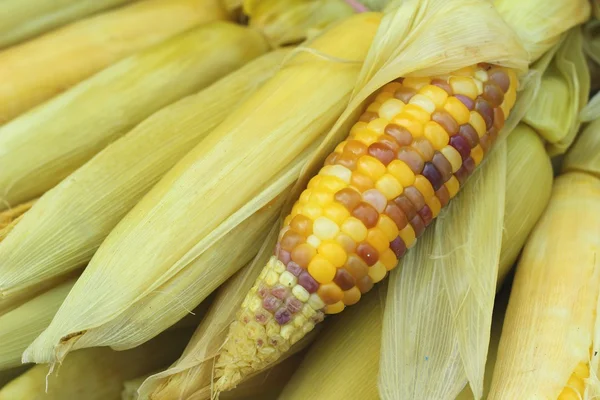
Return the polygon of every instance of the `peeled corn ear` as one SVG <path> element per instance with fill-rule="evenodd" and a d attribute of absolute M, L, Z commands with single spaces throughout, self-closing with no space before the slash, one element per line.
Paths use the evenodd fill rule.
<path fill-rule="evenodd" d="M 197 25 L 227 17 L 216 0 L 145 0 L 131 5 L 77 22 L 27 42 L 0 52 L 0 79 L 3 83 L 0 87 L 0 125 L 31 109 L 115 62 Z M 109 114 L 113 119 L 117 115 Z"/>
<path fill-rule="evenodd" d="M 61 0 L 57 1 L 35 0 L 5 0 L 0 5 L 0 48 L 14 44 L 70 22 L 94 13 L 130 2 L 135 0 L 98 0 L 91 2 L 82 2 L 78 0 Z"/>
<path fill-rule="evenodd" d="M 114 65 L 41 106 L 0 128 L 0 193 L 1 207 L 7 204 L 14 205 L 31 199 L 51 188 L 92 157 L 107 145 L 127 132 L 140 122 L 163 107 L 212 83 L 219 78 L 238 67 L 240 58 L 247 59 L 262 53 L 268 48 L 258 32 L 225 22 L 214 22 L 189 31 L 137 54 Z"/>

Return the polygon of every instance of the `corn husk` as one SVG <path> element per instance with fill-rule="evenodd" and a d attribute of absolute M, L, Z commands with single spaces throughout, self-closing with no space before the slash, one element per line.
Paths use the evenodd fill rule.
<path fill-rule="evenodd" d="M 181 98 L 207 86 L 240 65 L 240 59 L 248 60 L 266 51 L 266 44 L 259 33 L 227 22 L 214 22 L 189 31 L 135 55 L 116 64 L 23 116 L 0 128 L 0 186 L 5 204 L 18 204 L 41 194 L 55 185 L 109 144 L 124 134 L 153 113 Z"/>
<path fill-rule="evenodd" d="M 31 343 L 49 324 L 75 282 L 75 279 L 71 279 L 39 295 L 0 317 L 0 370 L 12 368 L 21 365 L 21 357 L 24 351 Z"/>
<path fill-rule="evenodd" d="M 332 124 L 344 107 L 359 69 L 355 62 L 340 62 L 340 59 L 355 60 L 364 56 L 379 20 L 378 15 L 362 14 L 340 24 L 312 42 L 310 50 L 301 50 L 272 78 L 169 172 L 114 229 L 95 255 L 48 329 L 28 350 L 26 359 L 41 362 L 62 359 L 71 348 L 95 345 L 94 329 L 108 323 L 139 300 L 193 269 L 197 275 L 208 274 L 198 287 L 190 280 L 181 280 L 179 289 L 169 292 L 170 297 L 183 296 L 185 292 L 207 294 L 232 274 L 237 268 L 216 268 L 207 263 L 193 265 L 202 257 L 226 257 L 240 246 L 249 259 L 254 255 L 249 249 L 261 243 L 248 243 L 247 238 L 232 240 L 232 230 L 283 192 L 296 178 L 305 157 L 302 153 L 312 151 L 311 147 Z M 127 325 L 133 332 L 128 336 L 121 332 L 114 332 L 114 341 L 136 339 L 148 329 L 156 329 L 147 323 L 140 327 Z M 253 224 L 252 230 L 267 228 L 268 219 L 262 224 Z M 213 246 L 220 239 L 227 241 L 229 248 Z"/>
<path fill-rule="evenodd" d="M 589 20 L 583 27 L 583 46 L 587 59 L 591 77 L 591 89 L 592 93 L 596 92 L 600 87 L 600 21 L 596 17 Z M 593 7 L 594 14 L 599 6 L 596 1 Z"/>
<path fill-rule="evenodd" d="M 563 164 L 563 172 L 581 172 L 588 173 L 600 179 L 600 147 L 600 119 L 590 123 L 579 136 L 577 140 L 565 157 Z"/>
<path fill-rule="evenodd" d="M 18 205 L 18 206 L 0 212 L 0 242 L 2 242 L 14 228 L 17 224 L 23 217 L 24 213 L 28 211 L 32 207 L 36 200 L 32 200 L 32 201 Z"/>
<path fill-rule="evenodd" d="M 120 220 L 189 149 L 200 142 L 213 129 L 233 112 L 236 107 L 276 71 L 287 52 L 280 50 L 266 55 L 250 63 L 196 94 L 183 99 L 155 113 L 123 137 L 110 145 L 41 198 L 36 207 L 30 210 L 7 240 L 0 245 L 0 281 L 5 293 L 19 288 L 28 287 L 86 264 L 105 238 Z M 249 52 L 238 56 L 238 67 L 256 54 Z"/>
<path fill-rule="evenodd" d="M 597 255 L 600 244 L 600 237 L 597 233 L 600 225 L 600 180 L 590 175 L 574 172 L 559 177 L 555 180 L 553 192 L 549 205 L 529 239 L 518 266 L 502 331 L 489 399 L 522 398 L 558 398 L 578 364 L 592 363 L 591 377 L 585 380 L 586 392 L 583 399 L 592 399 L 598 396 L 597 362 L 598 336 L 597 306 L 600 293 L 600 260 Z"/>
<path fill-rule="evenodd" d="M 243 7 L 244 12 L 249 18 L 249 25 L 261 31 L 266 37 L 273 48 L 288 44 L 298 43 L 328 26 L 334 22 L 350 16 L 355 12 L 344 0 L 244 0 Z"/>
<path fill-rule="evenodd" d="M 179 330 L 172 332 L 168 332 L 142 346 L 128 351 L 118 352 L 106 348 L 88 349 L 76 352 L 58 370 L 46 377 L 48 373 L 48 365 L 37 365 L 5 386 L 0 392 L 0 400 L 31 399 L 58 400 L 75 399 L 96 400 L 119 399 L 125 381 L 144 374 L 167 364 L 177 357 L 190 335 L 190 330 Z M 48 386 L 46 391 L 46 381 Z"/>
<path fill-rule="evenodd" d="M 548 143 L 548 151 L 551 156 L 564 153 L 574 140 L 580 126 L 579 113 L 586 104 L 590 88 L 590 76 L 583 50 L 581 29 L 577 27 L 572 29 L 558 48 L 549 66 L 544 72 L 536 99 L 527 112 L 523 120 L 535 129 Z"/>
<path fill-rule="evenodd" d="M 98 0 L 91 2 L 72 0 L 47 1 L 43 0 L 5 0 L 0 5 L 0 48 L 15 44 L 65 24 L 107 9 L 125 4 L 134 0 Z"/>
<path fill-rule="evenodd" d="M 23 44 L 7 49 L 0 53 L 0 79 L 3 83 L 0 87 L 0 125 L 31 109 L 108 66 L 128 56 L 200 24 L 220 19 L 225 19 L 226 15 L 216 0 L 147 0 L 77 22 Z"/>

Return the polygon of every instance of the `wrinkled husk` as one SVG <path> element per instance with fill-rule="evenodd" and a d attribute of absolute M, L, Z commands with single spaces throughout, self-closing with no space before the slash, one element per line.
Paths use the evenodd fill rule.
<path fill-rule="evenodd" d="M 567 154 L 563 162 L 563 172 L 584 172 L 595 176 L 600 179 L 600 118 L 587 126 L 579 136 L 577 140 Z"/>
<path fill-rule="evenodd" d="M 116 62 L 139 51 L 156 44 L 200 24 L 228 17 L 217 0 L 146 0 L 79 21 L 0 52 L 0 105 L 0 126 Z M 95 0 L 78 2 L 87 5 L 105 2 Z M 55 5 L 58 1 L 45 1 L 49 6 Z M 11 0 L 24 3 L 30 0 Z M 11 19 L 13 15 L 6 15 L 6 19 Z M 112 118 L 118 117 L 111 113 Z"/>
<path fill-rule="evenodd" d="M 200 294 L 206 296 L 254 255 L 251 248 L 260 244 L 258 238 L 252 243 L 243 235 L 235 237 L 231 231 L 250 216 L 273 200 L 295 180 L 306 155 L 332 125 L 346 104 L 359 69 L 356 62 L 340 62 L 339 59 L 356 60 L 365 55 L 379 20 L 376 14 L 360 14 L 334 27 L 310 44 L 318 54 L 300 50 L 288 60 L 282 69 L 172 169 L 136 206 L 117 226 L 102 244 L 49 327 L 26 352 L 26 360 L 44 362 L 62 359 L 71 348 L 94 346 L 100 342 L 121 348 L 121 341 L 139 339 L 148 330 L 165 328 L 145 321 L 139 326 L 121 322 L 128 332 L 105 328 L 125 312 L 129 313 L 140 299 L 154 294 L 172 280 L 180 280 L 165 298 L 187 299 L 188 293 L 196 293 L 194 300 L 199 301 Z M 239 253 L 248 257 L 244 260 L 239 256 L 223 268 L 210 263 L 196 263 L 201 256 L 210 259 L 229 256 L 239 247 L 244 249 Z M 201 282 L 183 279 L 192 269 L 197 276 L 206 275 Z M 261 224 L 254 224 L 251 228 L 256 231 L 269 227 L 272 222 L 267 219 Z M 222 237 L 228 246 L 212 246 Z M 178 312 L 172 306 L 166 313 Z"/>
<path fill-rule="evenodd" d="M 207 86 L 239 66 L 239 59 L 249 59 L 266 51 L 267 45 L 258 32 L 226 22 L 213 22 L 191 30 L 119 62 L 87 80 L 0 128 L 0 209 L 29 200 L 47 191 L 113 141 L 125 134 L 141 121 L 160 109 Z"/>
<path fill-rule="evenodd" d="M 136 0 L 97 0 L 90 2 L 75 0 L 61 0 L 57 1 L 37 0 L 4 0 L 0 5 L 0 48 L 6 47 L 38 35 L 52 29 L 103 10 L 129 3 Z"/>
<path fill-rule="evenodd" d="M 128 351 L 118 352 L 105 348 L 87 349 L 76 352 L 62 365 L 56 366 L 55 371 L 46 378 L 48 372 L 48 365 L 37 365 L 6 385 L 0 392 L 0 400 L 32 399 L 59 400 L 75 399 L 96 400 L 119 399 L 124 382 L 167 365 L 177 357 L 190 335 L 191 330 L 178 330 L 171 332 L 166 332 L 153 340 L 137 348 Z M 46 394 L 46 379 L 48 383 L 48 389 Z"/>
<path fill-rule="evenodd" d="M 29 211 L 7 240 L 0 245 L 0 281 L 5 292 L 17 288 L 28 287 L 86 264 L 109 233 L 122 218 L 167 171 L 227 117 L 277 70 L 287 52 L 282 50 L 265 55 L 236 71 L 196 94 L 183 99 L 155 113 L 123 137 L 107 147 L 41 198 L 34 208 Z M 257 54 L 250 52 L 240 55 L 235 66 L 241 66 Z"/>
<path fill-rule="evenodd" d="M 71 279 L 39 295 L 0 317 L 0 370 L 3 370 L 21 365 L 21 357 L 24 351 L 31 343 L 49 324 L 75 282 L 75 279 Z"/>
<path fill-rule="evenodd" d="M 598 370 L 598 326 L 597 309 L 600 296 L 600 260 L 598 253 L 600 238 L 597 231 L 600 224 L 600 179 L 587 174 L 572 171 L 555 179 L 552 196 L 548 207 L 528 240 L 517 268 L 500 340 L 489 399 L 543 398 L 554 399 L 562 392 L 575 369 L 580 363 L 591 364 L 590 378 L 585 380 L 585 399 L 597 398 L 599 391 Z"/>
<path fill-rule="evenodd" d="M 533 127 L 548 144 L 548 152 L 552 156 L 564 153 L 573 141 L 580 127 L 579 113 L 587 103 L 590 89 L 590 77 L 582 45 L 582 34 L 579 26 L 571 30 L 559 46 L 549 66 L 545 69 L 536 98 L 523 119 L 528 124 Z"/>

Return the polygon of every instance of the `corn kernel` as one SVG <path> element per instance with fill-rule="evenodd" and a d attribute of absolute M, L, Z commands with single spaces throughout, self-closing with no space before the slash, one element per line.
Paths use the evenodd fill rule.
<path fill-rule="evenodd" d="M 321 239 L 314 235 L 310 235 L 309 237 L 308 235 L 306 242 L 315 249 L 318 248 L 321 243 Z"/>
<path fill-rule="evenodd" d="M 392 94 L 393 95 L 401 86 L 402 88 L 402 84 L 398 82 L 390 82 L 382 87 L 381 92 L 387 92 Z"/>
<path fill-rule="evenodd" d="M 338 268 L 344 265 L 347 259 L 347 255 L 343 248 L 336 242 L 332 241 L 325 241 L 321 243 L 318 249 L 318 253 L 330 262 L 334 267 Z"/>
<path fill-rule="evenodd" d="M 303 204 L 309 203 L 310 197 L 313 191 L 312 188 L 308 188 L 302 192 L 300 196 L 298 201 Z"/>
<path fill-rule="evenodd" d="M 318 184 L 315 188 L 316 190 L 329 192 L 334 193 L 342 189 L 347 187 L 347 183 L 340 179 L 336 177 L 332 176 L 321 176 Z"/>
<path fill-rule="evenodd" d="M 390 98 L 383 103 L 379 110 L 379 116 L 389 121 L 396 116 L 402 111 L 406 104 L 400 100 L 394 98 Z"/>
<path fill-rule="evenodd" d="M 482 147 L 478 144 L 472 149 L 471 150 L 471 157 L 473 160 L 476 166 L 478 166 L 481 162 L 484 156 Z"/>
<path fill-rule="evenodd" d="M 351 178 L 352 172 L 351 170 L 341 165 L 330 165 L 322 167 L 319 173 L 320 175 L 336 177 L 349 184 Z"/>
<path fill-rule="evenodd" d="M 286 216 L 284 220 L 284 226 L 289 226 L 292 220 L 295 215 L 293 217 L 290 213 L 290 215 Z"/>
<path fill-rule="evenodd" d="M 295 203 L 291 210 L 290 214 L 292 217 L 292 218 L 297 216 L 300 212 L 301 206 L 299 201 Z"/>
<path fill-rule="evenodd" d="M 310 294 L 303 286 L 299 285 L 295 285 L 292 289 L 292 294 L 299 300 L 304 303 L 304 302 L 308 301 Z"/>
<path fill-rule="evenodd" d="M 335 202 L 325 207 L 323 211 L 323 215 L 333 221 L 338 225 L 341 225 L 350 214 L 348 210 L 342 204 Z"/>
<path fill-rule="evenodd" d="M 380 253 L 389 248 L 389 241 L 385 233 L 380 229 L 376 227 L 369 230 L 366 241 L 372 246 Z"/>
<path fill-rule="evenodd" d="M 314 293 L 312 294 L 311 294 L 307 303 L 313 310 L 318 311 L 316 310 L 321 310 L 325 305 L 325 304 L 319 296 L 315 293 Z"/>
<path fill-rule="evenodd" d="M 350 135 L 354 135 L 359 132 L 366 129 L 366 128 L 368 124 L 366 122 L 362 121 L 359 121 L 355 123 L 350 130 Z"/>
<path fill-rule="evenodd" d="M 316 219 L 322 215 L 322 209 L 319 205 L 314 202 L 309 202 L 301 207 L 300 214 L 305 216 L 312 220 Z"/>
<path fill-rule="evenodd" d="M 469 121 L 470 115 L 470 111 L 460 100 L 455 97 L 451 96 L 447 100 L 444 106 L 444 110 L 448 112 L 455 120 L 459 125 L 465 124 Z"/>
<path fill-rule="evenodd" d="M 392 200 L 402 194 L 403 188 L 399 181 L 391 174 L 385 174 L 377 181 L 375 185 L 376 189 L 380 191 L 388 200 Z"/>
<path fill-rule="evenodd" d="M 394 160 L 387 166 L 388 172 L 396 178 L 400 183 L 403 187 L 407 187 L 413 184 L 415 179 L 415 175 L 411 168 L 404 162 L 400 160 Z"/>
<path fill-rule="evenodd" d="M 441 210 L 441 205 L 440 201 L 437 196 L 434 195 L 426 199 L 426 203 L 429 207 L 432 213 L 433 218 L 436 218 L 439 213 Z"/>
<path fill-rule="evenodd" d="M 305 304 L 302 309 L 301 311 L 302 315 L 308 319 L 312 317 L 316 314 L 315 309 L 309 304 Z M 306 301 L 310 300 L 310 296 L 309 294 L 309 299 Z"/>
<path fill-rule="evenodd" d="M 377 141 L 379 137 L 376 133 L 369 130 L 365 130 L 357 133 L 354 137 L 354 139 L 359 141 L 363 143 L 367 146 L 369 146 Z"/>
<path fill-rule="evenodd" d="M 436 108 L 436 106 L 432 100 L 428 97 L 424 95 L 420 94 L 416 94 L 410 99 L 409 104 L 411 104 L 416 105 L 420 107 L 430 114 L 434 112 Z"/>
<path fill-rule="evenodd" d="M 437 86 L 433 85 L 426 85 L 419 90 L 419 93 L 428 97 L 434 104 L 437 108 L 441 108 L 445 103 L 448 97 L 448 93 L 443 89 Z"/>
<path fill-rule="evenodd" d="M 411 225 L 412 224 L 407 224 L 406 227 L 401 230 L 400 229 L 399 235 L 404 242 L 407 248 L 411 248 L 415 243 L 416 241 L 416 237 L 415 232 Z"/>
<path fill-rule="evenodd" d="M 477 90 L 477 94 L 478 96 L 482 94 L 483 92 L 483 81 L 482 81 L 478 79 L 474 79 L 473 81 L 476 86 Z"/>
<path fill-rule="evenodd" d="M 368 112 L 378 113 L 381 103 L 376 101 L 375 101 L 368 106 L 366 110 Z"/>
<path fill-rule="evenodd" d="M 469 65 L 471 66 L 464 67 L 451 73 L 451 75 L 458 76 L 470 77 L 474 75 L 477 69 L 478 68 L 474 65 Z"/>
<path fill-rule="evenodd" d="M 450 78 L 449 83 L 455 95 L 464 95 L 474 100 L 477 96 L 477 87 L 474 82 L 473 78 L 467 77 L 454 76 Z"/>
<path fill-rule="evenodd" d="M 399 231 L 397 226 L 395 222 L 388 216 L 384 214 L 380 214 L 377 226 L 386 236 L 389 242 L 393 241 L 398 235 Z"/>
<path fill-rule="evenodd" d="M 422 175 L 417 175 L 413 186 L 418 190 L 425 199 L 434 196 L 435 192 L 432 185 L 426 177 Z"/>
<path fill-rule="evenodd" d="M 450 146 L 446 146 L 440 150 L 441 152 L 451 165 L 453 174 L 462 166 L 462 158 L 460 154 L 454 147 Z"/>
<path fill-rule="evenodd" d="M 341 233 L 342 234 L 338 234 L 335 240 L 344 250 L 347 254 L 354 253 L 356 249 L 356 242 L 349 236 L 345 234 Z"/>
<path fill-rule="evenodd" d="M 283 285 L 287 287 L 293 287 L 296 285 L 297 281 L 297 277 L 292 274 L 292 273 L 288 271 L 284 271 L 280 276 L 279 278 L 279 282 Z"/>
<path fill-rule="evenodd" d="M 302 333 L 296 341 L 297 341 L 303 337 L 307 334 L 314 329 L 315 325 L 313 322 L 309 321 L 302 326 Z M 295 340 L 293 336 L 292 341 L 292 342 Z"/>
<path fill-rule="evenodd" d="M 344 150 L 345 146 L 347 142 L 348 141 L 343 141 L 337 145 L 334 150 L 334 152 L 338 153 L 342 153 Z"/>
<path fill-rule="evenodd" d="M 342 301 L 343 301 L 346 306 L 352 305 L 357 303 L 359 302 L 361 297 L 361 292 L 356 286 L 344 292 L 344 297 Z"/>
<path fill-rule="evenodd" d="M 276 272 L 271 270 L 272 271 L 267 272 L 266 276 L 265 276 L 264 280 L 267 285 L 272 286 L 276 284 L 278 282 L 279 276 Z"/>
<path fill-rule="evenodd" d="M 286 271 L 286 267 L 283 263 L 283 262 L 278 259 L 275 259 L 272 265 L 273 265 L 273 269 L 276 273 L 280 274 Z"/>
<path fill-rule="evenodd" d="M 503 102 L 500 106 L 504 114 L 505 115 L 509 115 L 510 110 L 511 110 L 515 103 L 516 99 L 516 92 L 515 87 L 512 82 L 512 76 L 511 79 L 511 85 L 508 91 L 505 93 Z"/>
<path fill-rule="evenodd" d="M 303 315 L 299 314 L 301 315 L 296 315 L 292 321 L 295 327 L 300 328 L 307 322 L 307 318 Z"/>
<path fill-rule="evenodd" d="M 480 138 L 486 133 L 487 129 L 486 124 L 482 116 L 476 111 L 471 111 L 470 114 L 469 124 L 474 128 Z"/>
<path fill-rule="evenodd" d="M 374 187 L 374 183 L 373 180 L 364 174 L 355 171 L 352 176 L 351 185 L 353 188 L 360 192 L 363 192 L 370 189 Z"/>
<path fill-rule="evenodd" d="M 368 231 L 364 224 L 358 219 L 354 217 L 348 217 L 341 226 L 342 232 L 346 234 L 356 242 L 360 242 L 366 239 Z"/>
<path fill-rule="evenodd" d="M 418 91 L 418 90 L 427 85 L 432 81 L 429 77 L 405 77 L 402 82 L 403 86 L 407 87 L 412 88 Z"/>
<path fill-rule="evenodd" d="M 256 312 L 262 308 L 262 299 L 259 297 L 255 297 L 250 300 L 248 308 L 253 312 Z"/>
<path fill-rule="evenodd" d="M 384 118 L 378 118 L 369 122 L 367 128 L 368 130 L 373 132 L 377 134 L 377 135 L 381 135 L 384 133 L 385 127 L 389 124 L 389 120 L 388 120 Z"/>
<path fill-rule="evenodd" d="M 266 332 L 268 336 L 271 336 L 278 335 L 280 331 L 280 325 L 274 320 L 269 320 L 266 326 Z"/>
<path fill-rule="evenodd" d="M 387 270 L 386 268 L 381 261 L 376 262 L 373 266 L 369 267 L 369 271 L 368 274 L 374 283 L 380 282 L 386 276 Z"/>
<path fill-rule="evenodd" d="M 478 80 L 482 82 L 486 82 L 489 78 L 488 73 L 483 69 L 478 68 L 474 74 L 474 77 Z"/>
<path fill-rule="evenodd" d="M 312 189 L 317 188 L 320 183 L 322 179 L 322 177 L 318 175 L 315 175 L 309 182 L 307 186 L 307 189 Z"/>
<path fill-rule="evenodd" d="M 320 191 L 312 191 L 309 198 L 309 204 L 312 203 L 317 205 L 321 207 L 325 206 L 333 202 L 333 193 Z M 326 168 L 328 167 L 323 167 Z"/>
<path fill-rule="evenodd" d="M 343 311 L 345 307 L 344 303 L 342 301 L 338 301 L 337 303 L 331 305 L 327 305 L 325 309 L 325 313 L 330 314 L 335 314 L 339 313 Z"/>
<path fill-rule="evenodd" d="M 318 217 L 313 224 L 313 232 L 315 236 L 322 240 L 332 239 L 336 236 L 339 231 L 339 226 L 335 222 L 328 218 L 324 217 Z"/>
<path fill-rule="evenodd" d="M 397 125 L 403 127 L 409 131 L 413 138 L 417 138 L 423 136 L 423 125 L 416 119 L 411 115 L 407 113 L 402 112 L 392 120 L 392 124 L 393 123 Z"/>
<path fill-rule="evenodd" d="M 295 329 L 293 325 L 291 324 L 287 324 L 281 327 L 280 334 L 284 339 L 289 340 L 292 334 L 294 333 Z"/>
<path fill-rule="evenodd" d="M 428 113 L 427 111 L 417 104 L 409 103 L 411 104 L 406 105 L 402 111 L 402 112 L 411 116 L 415 118 L 419 122 L 424 123 L 428 122 L 431 118 L 431 113 Z"/>
<path fill-rule="evenodd" d="M 440 150 L 449 143 L 449 138 L 448 134 L 443 127 L 434 121 L 430 121 L 425 124 L 424 129 L 424 135 L 436 150 Z"/>
<path fill-rule="evenodd" d="M 460 184 L 455 176 L 453 176 L 444 184 L 448 190 L 450 198 L 453 198 L 458 192 L 460 188 Z"/>
<path fill-rule="evenodd" d="M 389 271 L 397 266 L 398 260 L 396 256 L 392 250 L 388 248 L 388 249 L 384 250 L 380 255 L 379 261 L 384 265 L 387 271 Z"/>
<path fill-rule="evenodd" d="M 379 93 L 378 93 L 375 99 L 375 101 L 380 103 L 382 104 L 389 99 L 394 97 L 394 93 L 392 92 L 379 91 L 381 92 Z"/>
<path fill-rule="evenodd" d="M 379 179 L 386 171 L 386 167 L 377 159 L 371 156 L 367 155 L 362 155 L 359 159 L 357 163 L 357 169 L 365 175 L 373 180 Z"/>
<path fill-rule="evenodd" d="M 313 278 L 318 282 L 323 284 L 331 282 L 335 276 L 336 270 L 335 266 L 331 262 L 321 255 L 317 254 L 309 264 L 308 271 Z"/>

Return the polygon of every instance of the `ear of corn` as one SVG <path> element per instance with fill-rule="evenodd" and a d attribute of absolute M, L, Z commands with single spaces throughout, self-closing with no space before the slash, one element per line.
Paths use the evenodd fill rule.
<path fill-rule="evenodd" d="M 568 172 L 582 172 L 590 174 L 600 179 L 600 152 L 597 150 L 600 149 L 600 118 L 588 125 L 585 129 L 579 136 L 577 140 L 567 154 L 563 162 L 563 171 Z"/>
<path fill-rule="evenodd" d="M 183 99 L 155 113 L 120 139 L 111 144 L 42 197 L 36 207 L 28 212 L 19 225 L 5 242 L 0 245 L 0 284 L 5 294 L 17 288 L 30 286 L 84 265 L 89 261 L 97 248 L 119 221 L 143 196 L 188 150 L 199 142 L 267 79 L 277 70 L 287 51 L 276 51 L 259 58 L 196 94 Z M 237 58 L 238 67 L 257 54 L 253 52 L 241 52 Z M 243 39 L 238 46 L 247 46 Z"/>
<path fill-rule="evenodd" d="M 25 371 L 31 367 L 32 366 L 26 365 L 22 366 L 3 371 L 0 371 L 0 387 L 1 389 L 4 385 L 25 372 Z"/>
<path fill-rule="evenodd" d="M 292 183 L 298 172 L 287 168 L 302 161 L 304 151 L 311 151 L 311 147 L 332 124 L 344 107 L 359 69 L 356 63 L 335 61 L 340 59 L 357 60 L 365 55 L 379 20 L 377 15 L 361 14 L 334 27 L 311 43 L 310 48 L 325 57 L 300 50 L 286 65 L 172 169 L 129 213 L 110 234 L 93 258 L 47 331 L 30 349 L 30 360 L 39 362 L 52 360 L 57 353 L 63 358 L 70 347 L 83 343 L 86 332 L 111 320 L 138 300 L 150 294 L 183 271 L 191 268 L 198 257 L 209 250 L 217 240 L 228 235 L 230 231 L 272 200 Z M 216 270 L 217 284 L 230 276 L 233 270 Z M 263 189 L 264 182 L 277 181 Z M 56 344 L 61 350 L 55 352 Z"/>
<path fill-rule="evenodd" d="M 258 32 L 224 22 L 214 22 L 189 31 L 135 55 L 116 64 L 23 116 L 0 128 L 0 188 L 4 206 L 17 204 L 38 196 L 55 185 L 111 142 L 118 138 L 156 111 L 165 106 L 208 85 L 240 65 L 240 59 L 247 60 L 266 51 L 266 44 Z"/>
<path fill-rule="evenodd" d="M 0 53 L 0 79 L 3 83 L 0 87 L 0 125 L 29 110 L 113 63 L 140 50 L 163 41 L 196 25 L 226 17 L 217 0 L 146 0 L 84 20 L 77 22 L 23 44 L 8 49 Z"/>
<path fill-rule="evenodd" d="M 91 2 L 83 2 L 76 0 L 47 1 L 43 0 L 5 0 L 0 5 L 0 48 L 8 46 L 25 40 L 62 25 L 94 13 L 133 1 L 134 0 L 98 0 Z"/>
<path fill-rule="evenodd" d="M 446 318 L 428 323 L 443 305 L 443 285 L 439 279 L 427 281 L 427 275 L 435 272 L 437 268 L 446 268 L 445 257 L 434 260 L 421 240 L 411 252 L 421 254 L 425 262 L 414 266 L 405 261 L 403 274 L 402 289 L 395 287 L 389 289 L 391 293 L 409 289 L 404 296 L 403 310 L 398 310 L 396 316 L 399 325 L 415 331 L 414 337 L 421 338 L 420 348 L 412 346 L 403 335 L 396 333 L 395 346 L 380 350 L 383 316 L 383 303 L 378 292 L 367 294 L 362 301 L 342 314 L 325 327 L 323 336 L 319 337 L 284 390 L 281 398 L 288 400 L 319 400 L 325 398 L 337 398 L 338 393 L 356 393 L 358 399 L 380 399 L 377 388 L 377 377 L 378 371 L 383 377 L 406 383 L 405 389 L 415 388 L 410 394 L 403 397 L 397 392 L 397 397 L 402 399 L 451 398 L 467 382 L 463 374 L 456 383 L 447 373 L 444 357 L 437 356 L 434 351 L 452 331 L 442 327 L 451 323 Z M 530 128 L 522 124 L 507 138 L 506 194 L 503 231 L 498 281 L 508 268 L 507 261 L 514 257 L 516 249 L 520 249 L 536 221 L 532 218 L 522 219 L 527 212 L 540 216 L 546 204 L 538 199 L 549 199 L 552 169 L 542 142 Z M 474 191 L 462 191 L 455 200 L 463 205 L 480 203 L 486 201 L 488 194 Z M 453 224 L 466 233 L 474 226 L 488 223 L 488 215 L 482 215 L 474 224 L 467 224 L 455 214 L 446 216 L 448 224 Z M 396 356 L 395 363 L 390 370 L 379 370 L 380 355 L 391 351 Z M 428 367 L 427 372 L 418 374 L 414 370 L 419 362 Z M 500 165 L 487 163 L 480 172 Z M 434 241 L 442 241 L 446 238 L 434 235 Z M 419 275 L 423 281 L 417 286 Z M 473 236 L 467 243 L 477 239 Z M 393 344 L 391 336 L 387 343 Z M 392 275 L 391 286 L 395 282 Z M 385 383 L 388 387 L 395 384 Z M 409 362 L 409 355 L 414 362 Z"/>
<path fill-rule="evenodd" d="M 76 352 L 67 362 L 55 367 L 56 371 L 48 377 L 48 389 L 46 393 L 46 376 L 48 372 L 48 365 L 37 365 L 6 385 L 0 392 L 0 400 L 31 399 L 43 398 L 50 400 L 80 399 L 93 400 L 119 399 L 124 382 L 128 380 L 167 365 L 175 359 L 183 347 L 190 334 L 190 330 L 179 330 L 172 332 L 167 332 L 144 345 L 128 351 L 118 352 L 106 348 L 88 349 Z"/>
<path fill-rule="evenodd" d="M 597 233 L 600 225 L 600 179 L 586 174 L 574 172 L 560 176 L 555 180 L 552 196 L 548 207 L 529 238 L 517 268 L 502 332 L 489 399 L 526 398 L 544 398 L 563 399 L 594 398 L 598 393 L 597 367 L 598 331 L 597 307 L 600 294 L 600 260 L 597 255 L 600 248 L 600 237 Z M 590 373 L 590 361 L 594 371 Z"/>
<path fill-rule="evenodd" d="M 0 357 L 0 370 L 11 368 L 21 365 L 21 357 L 24 351 L 35 338 L 47 327 L 74 284 L 75 279 L 71 279 L 49 290 L 26 302 L 15 309 L 5 314 L 0 316 Z"/>

